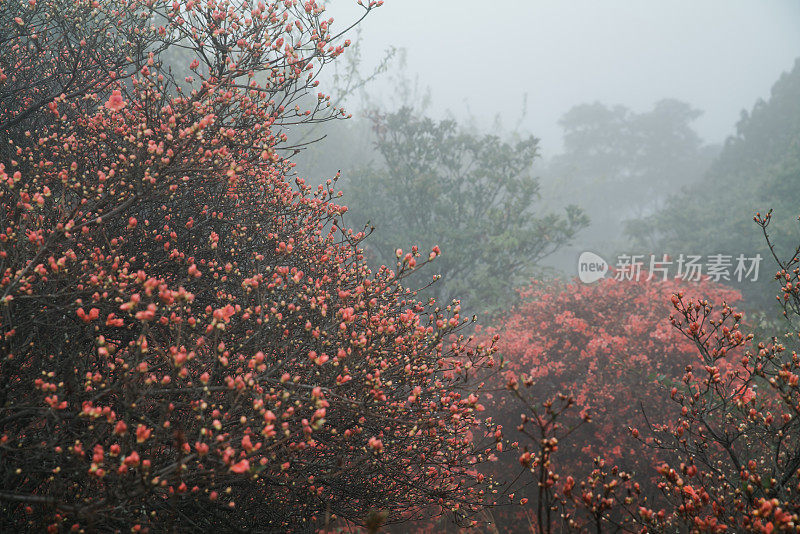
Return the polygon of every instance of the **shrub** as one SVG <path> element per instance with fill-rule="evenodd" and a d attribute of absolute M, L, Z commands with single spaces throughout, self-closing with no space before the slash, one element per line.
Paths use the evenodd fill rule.
<path fill-rule="evenodd" d="M 342 227 L 333 181 L 314 187 L 291 175 L 292 164 L 283 157 L 287 125 L 331 118 L 341 114 L 322 93 L 309 110 L 297 103 L 314 85 L 318 69 L 344 51 L 315 1 L 274 3 L 151 1 L 0 3 L 0 127 L 8 141 L 0 149 L 0 309 L 0 481 L 0 525 L 5 529 L 206 531 L 213 530 L 311 530 L 340 519 L 360 524 L 379 516 L 390 522 L 445 512 L 467 517 L 485 500 L 479 441 L 478 398 L 465 388 L 465 376 L 491 357 L 491 348 L 472 347 L 456 332 L 463 324 L 457 303 L 444 309 L 418 302 L 401 282 L 416 266 L 436 257 L 414 251 L 400 257 L 396 270 L 368 271 L 359 248 L 362 236 Z M 178 81 L 165 53 L 181 49 L 189 75 Z"/>
<path fill-rule="evenodd" d="M 678 381 L 687 365 L 699 363 L 696 345 L 670 326 L 669 319 L 673 308 L 669 300 L 672 294 L 680 291 L 732 302 L 739 300 L 739 293 L 708 281 L 692 284 L 679 280 L 653 281 L 623 281 L 607 278 L 593 284 L 535 282 L 521 292 L 521 303 L 489 334 L 499 334 L 498 350 L 504 361 L 504 383 L 496 386 L 509 392 L 499 393 L 489 407 L 497 422 L 502 423 L 507 437 L 519 442 L 519 450 L 512 462 L 517 460 L 534 474 L 533 486 L 515 493 L 536 508 L 536 523 L 542 527 L 562 521 L 557 515 L 546 519 L 546 512 L 559 501 L 554 493 L 556 483 L 568 475 L 574 480 L 583 480 L 597 470 L 596 458 L 602 458 L 608 465 L 637 476 L 644 486 L 655 489 L 648 481 L 654 474 L 655 451 L 643 448 L 627 434 L 629 427 L 646 424 L 645 415 L 654 422 L 667 420 L 679 412 L 663 402 L 664 393 Z M 520 401 L 526 408 L 521 420 L 519 412 Z M 511 459 L 507 459 L 504 469 L 512 470 Z"/>

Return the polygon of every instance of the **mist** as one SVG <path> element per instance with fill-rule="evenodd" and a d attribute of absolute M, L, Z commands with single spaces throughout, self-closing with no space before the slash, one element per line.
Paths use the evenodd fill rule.
<path fill-rule="evenodd" d="M 229 532 L 506 534 L 798 532 L 800 528 L 800 4 L 796 1 L 570 1 L 312 0 L 0 0 L 0 532 Z"/>
<path fill-rule="evenodd" d="M 381 7 L 357 35 L 345 67 L 330 71 L 327 79 L 335 101 L 345 105 L 354 118 L 316 130 L 315 135 L 326 138 L 295 157 L 300 175 L 332 176 L 339 170 L 352 225 L 373 232 L 365 246 L 375 268 L 394 263 L 394 250 L 417 244 L 441 244 L 446 253 L 468 241 L 441 239 L 449 224 L 430 228 L 433 220 L 423 216 L 417 225 L 406 225 L 403 210 L 429 212 L 443 209 L 406 195 L 376 203 L 374 194 L 386 189 L 367 177 L 389 172 L 395 179 L 424 171 L 385 167 L 388 144 L 375 138 L 376 116 L 400 112 L 453 123 L 455 129 L 477 138 L 488 134 L 512 142 L 534 136 L 537 146 L 528 155 L 528 165 L 513 170 L 536 178 L 536 193 L 525 211 L 544 217 L 568 217 L 574 207 L 587 221 L 576 221 L 558 245 L 529 257 L 508 273 L 517 286 L 528 278 L 574 278 L 581 253 L 589 251 L 603 256 L 612 268 L 620 255 L 650 261 L 673 255 L 769 253 L 764 242 L 757 246 L 757 227 L 747 223 L 758 210 L 767 211 L 769 200 L 751 203 L 738 215 L 747 246 L 721 240 L 692 240 L 697 225 L 692 219 L 666 221 L 667 207 L 700 201 L 726 178 L 713 168 L 736 158 L 722 149 L 739 135 L 750 113 L 770 100 L 775 83 L 794 68 L 800 52 L 800 7 L 794 2 L 774 2 L 767 6 L 746 2 L 679 2 L 666 5 L 621 2 L 509 3 L 500 11 L 479 2 L 438 2 L 434 4 L 409 1 Z M 470 290 L 445 291 L 455 281 L 439 268 L 432 271 L 443 278 L 434 292 L 439 299 L 459 296 L 466 307 Z M 347 2 L 330 5 L 332 15 L 348 22 L 358 12 Z M 451 221 L 451 230 L 469 234 L 475 221 Z M 751 284 L 737 284 L 763 305 L 769 299 L 755 295 Z M 428 167 L 428 183 L 443 181 L 442 175 Z M 794 128 L 774 121 L 768 128 Z M 468 308 L 487 311 L 484 301 Z M 514 301 L 513 291 L 505 291 L 503 299 Z M 404 145 L 410 154 L 423 148 Z"/>
<path fill-rule="evenodd" d="M 741 111 L 749 108 L 760 98 L 768 98 L 771 85 L 783 71 L 788 70 L 800 52 L 800 4 L 790 1 L 759 2 L 718 0 L 701 2 L 681 1 L 666 3 L 580 0 L 573 2 L 505 1 L 500 8 L 483 1 L 407 0 L 386 3 L 361 30 L 365 69 L 376 65 L 390 46 L 407 50 L 408 73 L 431 91 L 433 113 L 440 117 L 448 110 L 460 117 L 475 115 L 488 125 L 498 115 L 509 128 L 519 124 L 523 101 L 527 95 L 527 115 L 519 126 L 541 138 L 545 156 L 559 152 L 562 144 L 558 119 L 576 104 L 599 101 L 609 105 L 620 104 L 641 112 L 663 97 L 681 100 L 704 112 L 695 124 L 698 133 L 707 143 L 719 143 L 732 133 Z M 356 12 L 351 2 L 333 1 L 328 7 L 333 17 L 350 21 Z M 368 89 L 377 98 L 391 96 L 391 88 L 378 81 Z"/>

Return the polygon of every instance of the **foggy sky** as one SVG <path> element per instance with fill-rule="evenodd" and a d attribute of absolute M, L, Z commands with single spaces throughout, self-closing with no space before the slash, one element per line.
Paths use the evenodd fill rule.
<path fill-rule="evenodd" d="M 549 155 L 560 148 L 559 117 L 575 104 L 598 100 L 607 104 L 622 104 L 642 112 L 662 97 L 677 98 L 688 102 L 705 113 L 695 124 L 700 135 L 708 142 L 719 142 L 732 132 L 742 109 L 750 109 L 758 98 L 767 98 L 771 86 L 800 54 L 800 0 L 695 0 L 667 1 L 553 0 L 506 0 L 500 3 L 475 0 L 388 0 L 362 24 L 365 64 L 374 65 L 390 45 L 408 50 L 408 73 L 430 87 L 435 115 L 449 109 L 459 116 L 466 116 L 468 110 L 486 124 L 498 113 L 506 126 L 513 126 L 521 108 L 524 93 L 528 94 L 528 115 L 522 129 L 541 137 L 544 152 Z M 335 0 L 327 4 L 339 27 L 354 16 L 355 0 Z M 371 91 L 388 96 L 387 86 L 376 85 Z"/>

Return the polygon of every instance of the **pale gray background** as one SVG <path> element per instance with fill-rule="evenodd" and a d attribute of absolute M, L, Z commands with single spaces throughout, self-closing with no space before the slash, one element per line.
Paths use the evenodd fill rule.
<path fill-rule="evenodd" d="M 685 100 L 705 113 L 695 124 L 700 135 L 708 142 L 720 142 L 733 131 L 741 109 L 750 109 L 758 98 L 766 98 L 773 83 L 800 55 L 800 0 L 684 0 L 678 1 L 622 0 L 511 0 L 490 2 L 475 0 L 388 0 L 363 22 L 363 43 L 366 67 L 375 64 L 388 46 L 404 47 L 408 52 L 408 73 L 431 88 L 433 115 L 449 110 L 462 117 L 470 112 L 487 125 L 499 113 L 505 125 L 512 126 L 522 106 L 523 94 L 528 93 L 528 116 L 522 127 L 541 138 L 545 155 L 559 151 L 561 144 L 557 119 L 573 105 L 598 100 L 607 104 L 623 104 L 638 112 L 648 109 L 655 101 L 667 97 Z M 339 28 L 357 13 L 354 0 L 336 0 L 326 3 Z M 389 90 L 378 83 L 371 89 L 378 96 Z"/>

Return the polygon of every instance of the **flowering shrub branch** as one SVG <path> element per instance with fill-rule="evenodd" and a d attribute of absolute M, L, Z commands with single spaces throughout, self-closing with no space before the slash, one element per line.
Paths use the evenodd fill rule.
<path fill-rule="evenodd" d="M 492 363 L 493 346 L 475 344 L 461 332 L 465 325 L 457 302 L 445 307 L 420 302 L 403 284 L 408 274 L 438 256 L 415 250 L 399 258 L 397 268 L 369 272 L 360 247 L 364 236 L 344 227 L 334 178 L 316 187 L 291 174 L 293 165 L 278 152 L 288 142 L 287 127 L 342 115 L 321 92 L 306 110 L 300 107 L 320 68 L 340 55 L 345 47 L 317 2 L 141 1 L 76 3 L 34 0 L 27 4 L 0 3 L 2 27 L 16 29 L 0 38 L 0 123 L 6 142 L 0 149 L 0 421 L 0 525 L 6 530 L 248 531 L 253 529 L 310 531 L 338 521 L 365 524 L 377 509 L 391 523 L 434 514 L 469 518 L 488 498 L 490 483 L 478 470 L 495 435 L 479 418 L 481 400 L 466 378 Z M 166 62 L 175 49 L 183 50 L 184 67 Z M 381 3 L 364 4 L 365 15 Z"/>

